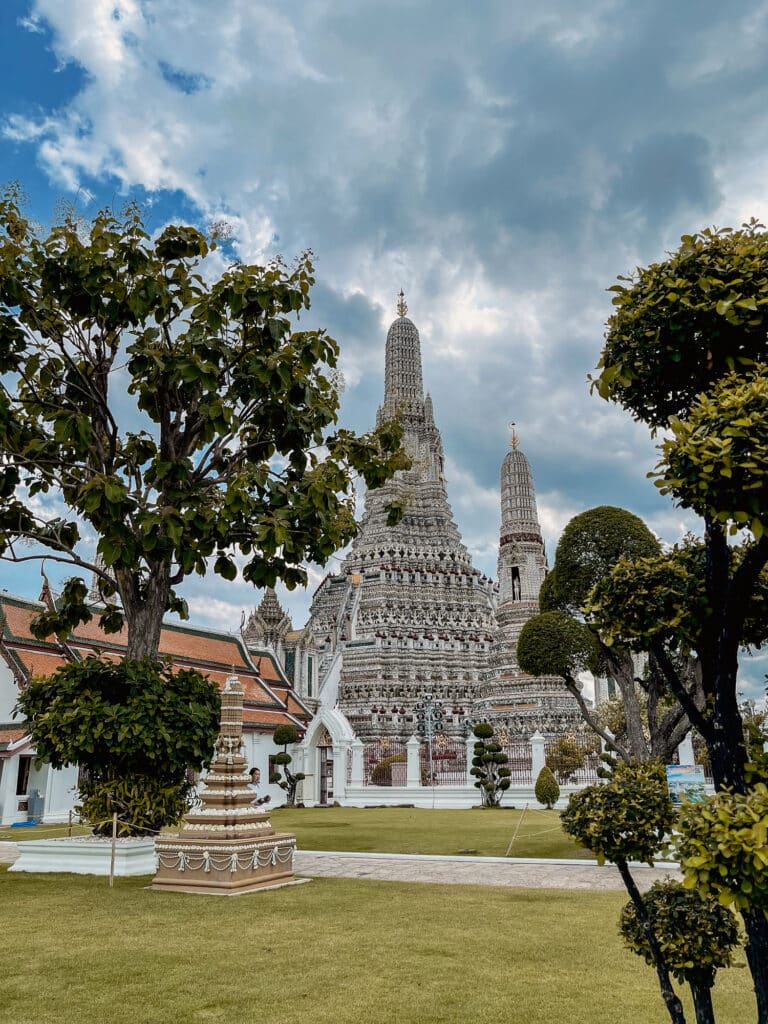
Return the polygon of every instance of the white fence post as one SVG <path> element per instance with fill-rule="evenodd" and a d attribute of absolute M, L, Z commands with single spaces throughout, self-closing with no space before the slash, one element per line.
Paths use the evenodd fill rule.
<path fill-rule="evenodd" d="M 362 787 L 363 783 L 363 766 L 364 744 L 358 737 L 351 743 L 351 772 L 350 787 Z"/>
<path fill-rule="evenodd" d="M 472 733 L 466 739 L 466 760 L 467 784 L 473 786 L 476 780 L 474 776 L 471 775 L 472 764 L 472 760 L 474 756 L 474 747 L 478 740 Z"/>
<path fill-rule="evenodd" d="M 686 766 L 691 766 L 695 764 L 695 758 L 691 733 L 689 732 L 684 739 L 678 746 L 679 764 Z"/>
<path fill-rule="evenodd" d="M 420 756 L 419 756 L 421 743 L 419 739 L 416 735 L 412 735 L 406 743 L 407 758 L 406 773 L 406 788 L 418 788 L 421 784 Z"/>
<path fill-rule="evenodd" d="M 532 783 L 535 784 L 542 769 L 545 765 L 545 738 L 537 729 L 530 739 L 532 767 Z"/>

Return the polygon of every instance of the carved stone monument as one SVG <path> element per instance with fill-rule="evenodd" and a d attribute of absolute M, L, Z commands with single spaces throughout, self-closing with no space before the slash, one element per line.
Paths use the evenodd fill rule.
<path fill-rule="evenodd" d="M 242 741 L 243 693 L 238 677 L 233 674 L 227 678 L 222 696 L 221 725 L 213 762 L 201 793 L 201 806 L 187 813 L 180 834 L 157 836 L 155 847 L 159 865 L 151 889 L 207 894 L 232 895 L 294 883 L 293 860 L 296 836 L 276 833 L 271 826 L 268 810 L 253 805 L 253 791 L 247 787 L 251 779 L 247 773 Z"/>

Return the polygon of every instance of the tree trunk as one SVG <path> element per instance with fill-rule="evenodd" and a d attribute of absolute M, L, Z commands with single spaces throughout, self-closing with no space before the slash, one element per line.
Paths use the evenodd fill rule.
<path fill-rule="evenodd" d="M 716 1024 L 713 1009 L 711 995 L 711 987 L 704 985 L 697 985 L 690 983 L 694 1006 L 697 1024 Z"/>
<path fill-rule="evenodd" d="M 758 1024 L 768 1024 L 768 921 L 761 910 L 750 910 L 741 912 L 748 940 L 746 946 L 746 954 L 753 981 L 758 1010 Z"/>
<path fill-rule="evenodd" d="M 157 660 L 163 619 L 168 603 L 171 588 L 169 566 L 162 565 L 150 567 L 149 579 L 141 580 L 137 571 L 118 571 L 115 576 L 124 611 L 128 634 L 126 658 L 138 660 L 144 658 Z"/>
<path fill-rule="evenodd" d="M 626 720 L 627 745 L 633 758 L 643 761 L 648 760 L 650 756 L 650 752 L 644 729 L 642 710 L 638 699 L 634 675 L 634 666 L 630 653 L 624 652 L 619 656 L 609 655 L 611 667 L 621 694 Z"/>
<path fill-rule="evenodd" d="M 631 874 L 626 859 L 615 862 L 630 897 L 635 907 L 653 955 L 655 967 L 662 995 L 673 1024 L 685 1024 L 685 1019 L 682 1004 L 673 988 L 669 973 L 651 923 L 647 908 Z"/>

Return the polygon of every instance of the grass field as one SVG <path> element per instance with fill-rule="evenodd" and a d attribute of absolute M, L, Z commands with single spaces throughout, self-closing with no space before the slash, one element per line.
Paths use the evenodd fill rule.
<path fill-rule="evenodd" d="M 491 856 L 504 856 L 521 817 L 521 810 L 429 810 L 390 807 L 372 808 L 329 807 L 300 809 L 274 809 L 271 815 L 275 828 L 296 834 L 298 847 L 307 850 Z M 526 811 L 512 850 L 512 856 L 566 858 L 591 856 L 588 852 L 577 846 L 563 833 L 557 812 L 536 809 Z M 0 840 L 17 841 L 67 836 L 67 826 L 42 826 L 0 830 Z M 72 834 L 85 834 L 87 829 L 75 826 Z"/>
<path fill-rule="evenodd" d="M 329 807 L 305 809 L 278 809 L 272 812 L 273 825 L 282 831 L 295 832 L 299 849 L 423 854 L 504 856 L 520 819 L 521 810 L 429 810 L 392 807 L 370 808 Z M 512 850 L 512 856 L 569 858 L 593 856 L 574 843 L 562 830 L 557 811 L 527 810 Z"/>
<path fill-rule="evenodd" d="M 0 1020 L 5 1024 L 266 1024 L 465 1024 L 474 1020 L 510 1024 L 662 1024 L 667 1019 L 652 970 L 621 946 L 615 923 L 624 898 L 620 894 L 508 889 L 327 879 L 280 890 L 227 899 L 145 891 L 148 879 L 118 879 L 111 891 L 105 878 L 14 874 L 0 868 L 0 900 L 4 935 L 0 989 Z M 755 1018 L 747 971 L 721 971 L 714 993 L 718 1024 L 742 1024 Z"/>

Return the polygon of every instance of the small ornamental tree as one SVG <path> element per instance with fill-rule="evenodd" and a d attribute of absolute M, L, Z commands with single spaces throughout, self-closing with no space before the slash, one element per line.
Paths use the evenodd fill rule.
<path fill-rule="evenodd" d="M 546 806 L 547 810 L 551 810 L 557 802 L 560 796 L 560 788 L 556 779 L 551 769 L 546 764 L 541 770 L 536 781 L 534 790 L 537 801 Z"/>
<path fill-rule="evenodd" d="M 653 930 L 667 966 L 679 982 L 687 982 L 691 989 L 698 1024 L 715 1024 L 711 993 L 717 970 L 732 964 L 734 950 L 739 942 L 739 931 L 734 914 L 717 900 L 685 887 L 678 880 L 656 881 L 643 898 Z M 630 902 L 623 908 L 620 919 L 620 930 L 627 946 L 653 966 L 654 958 L 647 934 L 634 903 Z"/>
<path fill-rule="evenodd" d="M 185 811 L 189 785 L 186 778 L 188 768 L 197 771 L 210 764 L 219 727 L 220 699 L 217 687 L 198 672 L 186 669 L 172 671 L 170 666 L 145 659 L 110 662 L 90 657 L 65 665 L 52 676 L 34 681 L 20 694 L 16 710 L 25 716 L 38 756 L 56 768 L 77 764 L 83 770 L 80 782 L 81 812 L 94 826 L 96 834 L 110 833 L 112 813 L 118 813 L 120 834 L 147 834 L 179 820 Z"/>
<path fill-rule="evenodd" d="M 671 984 L 668 966 L 653 928 L 649 912 L 629 868 L 629 860 L 642 861 L 652 865 L 676 819 L 676 814 L 669 796 L 664 767 L 656 762 L 636 762 L 617 761 L 609 782 L 585 788 L 570 797 L 568 807 L 560 814 L 565 831 L 594 854 L 600 864 L 608 860 L 616 865 L 635 908 L 650 949 L 662 995 L 673 1024 L 685 1024 L 682 1005 Z"/>
<path fill-rule="evenodd" d="M 566 783 L 584 766 L 586 751 L 576 738 L 567 734 L 558 738 L 546 756 L 546 765 L 554 774 L 558 781 Z"/>
<path fill-rule="evenodd" d="M 477 740 L 474 747 L 470 774 L 477 779 L 474 784 L 480 791 L 482 807 L 499 807 L 503 794 L 511 786 L 510 771 L 507 767 L 508 757 L 502 750 L 501 746 L 494 740 L 494 727 L 485 721 L 474 725 L 473 733 Z"/>
<path fill-rule="evenodd" d="M 282 752 L 271 756 L 270 761 L 271 765 L 276 766 L 277 770 L 270 775 L 270 782 L 278 785 L 286 792 L 286 806 L 293 807 L 295 803 L 297 786 L 306 776 L 302 773 L 294 773 L 290 771 L 289 766 L 292 762 L 292 757 L 287 751 L 287 747 L 298 742 L 300 734 L 294 725 L 278 725 L 273 734 L 273 742 L 278 746 L 284 747 Z"/>
<path fill-rule="evenodd" d="M 658 660 L 668 686 L 706 743 L 716 790 L 746 797 L 754 779 L 738 699 L 739 652 L 746 644 L 759 645 L 768 640 L 768 617 L 762 600 L 768 566 L 768 321 L 768 231 L 754 219 L 739 229 L 709 229 L 683 237 L 677 250 L 614 284 L 614 312 L 609 321 L 593 387 L 606 400 L 618 402 L 630 415 L 665 435 L 655 481 L 663 492 L 702 517 L 700 570 L 691 574 L 693 601 L 686 596 L 686 580 L 672 603 L 666 599 L 646 621 L 651 635 L 684 628 L 699 665 L 704 702 L 694 702 L 673 663 Z M 768 1024 L 768 919 L 761 908 L 741 906 L 747 936 L 746 955 L 755 984 L 759 1024 Z M 601 597 L 605 621 L 626 616 L 624 602 Z M 669 553 L 672 570 L 679 570 L 679 553 Z"/>
<path fill-rule="evenodd" d="M 564 665 L 563 651 L 547 647 L 548 621 L 541 616 L 534 617 L 527 625 L 528 650 L 539 633 L 541 656 L 525 670 L 537 675 L 557 674 L 561 676 L 579 704 L 582 716 L 591 729 L 625 760 L 659 759 L 668 764 L 691 725 L 683 709 L 669 696 L 666 681 L 651 658 L 650 671 L 639 677 L 635 671 L 634 652 L 648 650 L 629 637 L 610 629 L 599 616 L 593 614 L 590 605 L 594 593 L 619 565 L 635 566 L 639 560 L 655 558 L 660 552 L 660 544 L 640 518 L 624 509 L 611 506 L 599 506 L 578 515 L 568 523 L 557 546 L 554 568 L 546 578 L 540 594 L 541 613 L 557 612 L 591 628 L 600 672 L 612 676 L 623 702 L 622 731 L 611 735 L 597 713 L 582 700 L 572 669 Z M 578 633 L 566 631 L 563 623 L 560 628 L 563 641 L 578 644 Z M 701 702 L 700 686 L 694 675 L 691 687 L 692 699 Z"/>

